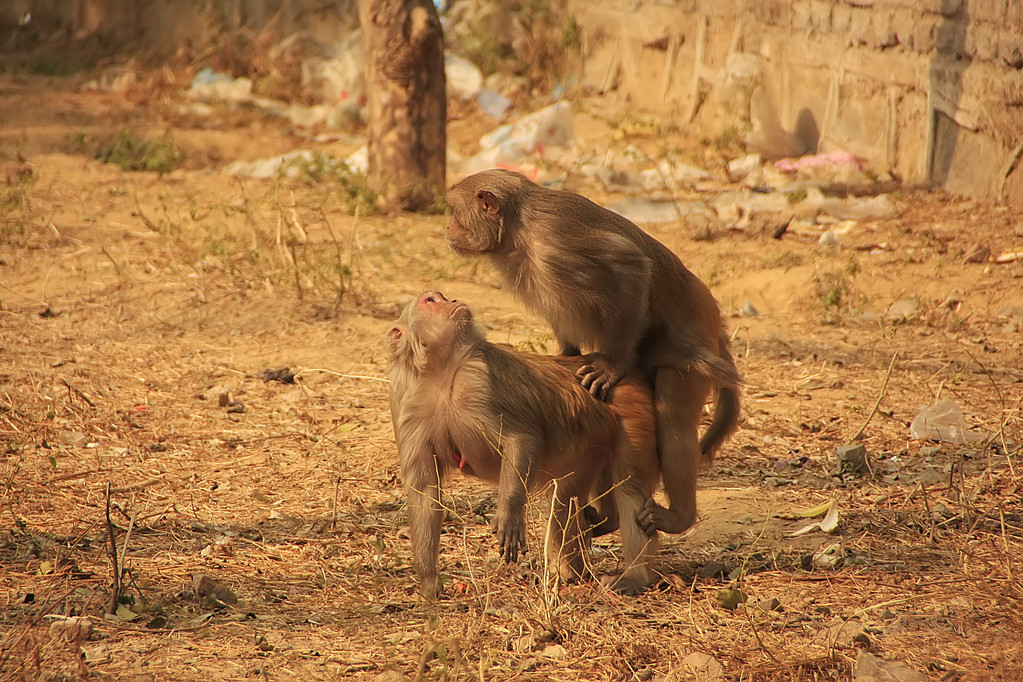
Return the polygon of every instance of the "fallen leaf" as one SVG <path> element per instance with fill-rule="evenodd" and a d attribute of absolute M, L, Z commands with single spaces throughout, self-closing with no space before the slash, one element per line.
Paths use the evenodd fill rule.
<path fill-rule="evenodd" d="M 739 604 L 745 603 L 748 599 L 748 595 L 740 590 L 731 588 L 724 588 L 717 591 L 717 599 L 720 606 L 729 610 L 735 610 Z"/>
<path fill-rule="evenodd" d="M 692 652 L 683 659 L 681 663 L 682 670 L 694 679 L 700 681 L 705 681 L 721 679 L 724 673 L 724 666 L 711 655 L 701 652 Z"/>
<path fill-rule="evenodd" d="M 836 499 L 833 498 L 815 507 L 803 510 L 798 510 L 791 512 L 791 516 L 801 518 L 811 518 L 825 514 L 833 507 Z"/>
<path fill-rule="evenodd" d="M 118 620 L 129 622 L 138 618 L 139 614 L 133 611 L 123 604 L 118 604 L 116 611 L 114 615 Z"/>
<path fill-rule="evenodd" d="M 826 516 L 819 522 L 815 522 L 789 534 L 789 537 L 796 537 L 801 536 L 815 530 L 819 529 L 826 533 L 831 534 L 837 529 L 839 521 L 839 512 L 836 498 L 832 498 L 832 500 L 822 507 L 815 508 L 815 511 L 826 509 Z"/>
<path fill-rule="evenodd" d="M 110 655 L 106 646 L 101 644 L 93 646 L 85 647 L 80 647 L 80 654 L 86 663 L 102 663 L 110 660 Z"/>
<path fill-rule="evenodd" d="M 544 648 L 540 653 L 541 656 L 557 660 L 566 658 L 568 654 L 567 650 L 561 644 L 551 644 Z"/>

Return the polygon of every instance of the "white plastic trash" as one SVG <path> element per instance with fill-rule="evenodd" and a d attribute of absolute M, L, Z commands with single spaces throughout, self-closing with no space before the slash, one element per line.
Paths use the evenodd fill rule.
<path fill-rule="evenodd" d="M 960 444 L 970 442 L 977 442 L 985 440 L 985 436 L 976 432 L 968 431 L 964 417 L 959 407 L 951 399 L 945 398 L 928 407 L 923 407 L 912 421 L 910 427 L 910 434 L 915 439 L 925 439 Z"/>

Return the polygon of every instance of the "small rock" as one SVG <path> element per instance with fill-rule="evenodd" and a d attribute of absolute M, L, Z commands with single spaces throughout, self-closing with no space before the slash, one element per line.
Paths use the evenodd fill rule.
<path fill-rule="evenodd" d="M 763 164 L 760 154 L 751 154 L 746 156 L 731 160 L 728 164 L 727 168 L 729 179 L 733 182 L 737 182 L 754 172 L 760 170 Z"/>
<path fill-rule="evenodd" d="M 744 303 L 740 313 L 742 317 L 756 318 L 760 318 L 760 313 L 753 304 L 752 302 L 747 300 Z"/>
<path fill-rule="evenodd" d="M 697 577 L 708 579 L 719 579 L 724 576 L 727 571 L 727 567 L 724 563 L 718 562 L 710 562 L 699 568 L 697 572 Z"/>
<path fill-rule="evenodd" d="M 830 622 L 828 626 L 821 630 L 815 637 L 819 639 L 823 645 L 830 649 L 838 646 L 843 647 L 849 647 L 853 646 L 858 635 L 865 634 L 861 622 L 855 618 L 849 620 L 845 620 L 840 618 L 835 618 Z"/>
<path fill-rule="evenodd" d="M 406 682 L 410 679 L 399 671 L 391 669 L 393 670 L 387 670 L 381 673 L 375 678 L 375 682 Z"/>
<path fill-rule="evenodd" d="M 886 661 L 865 651 L 860 650 L 855 661 L 853 673 L 853 682 L 925 682 L 929 679 L 926 674 L 914 670 L 900 663 L 893 661 Z"/>
<path fill-rule="evenodd" d="M 935 485 L 947 482 L 948 476 L 943 474 L 931 465 L 921 470 L 918 481 L 921 485 Z"/>
<path fill-rule="evenodd" d="M 989 248 L 985 245 L 977 244 L 969 251 L 967 253 L 964 259 L 964 262 L 971 263 L 983 263 L 989 261 L 991 252 Z"/>
<path fill-rule="evenodd" d="M 50 637 L 63 637 L 68 640 L 74 640 L 83 641 L 89 639 L 93 629 L 92 624 L 87 618 L 77 617 L 59 617 L 50 624 L 48 631 Z"/>
<path fill-rule="evenodd" d="M 835 543 L 812 555 L 812 564 L 815 568 L 824 569 L 834 569 L 839 567 L 844 563 L 845 553 L 840 543 Z"/>
<path fill-rule="evenodd" d="M 522 660 L 517 667 L 518 672 L 523 673 L 534 671 L 539 667 L 540 663 L 538 659 L 533 657 Z"/>
<path fill-rule="evenodd" d="M 723 679 L 724 670 L 724 666 L 712 656 L 708 654 L 700 652 L 692 652 L 682 660 L 681 665 L 682 671 L 687 674 L 690 678 L 699 682 L 711 682 L 715 680 Z"/>
<path fill-rule="evenodd" d="M 74 431 L 65 429 L 61 429 L 57 435 L 57 439 L 63 444 L 71 446 L 76 446 L 83 445 L 87 439 L 86 435 L 78 431 Z"/>
<path fill-rule="evenodd" d="M 272 369 L 265 369 L 259 372 L 257 376 L 264 382 L 277 381 L 282 383 L 293 384 L 295 381 L 295 374 L 288 366 Z"/>
<path fill-rule="evenodd" d="M 227 413 L 243 413 L 245 410 L 245 406 L 243 402 L 237 401 L 231 401 L 227 408 Z"/>
<path fill-rule="evenodd" d="M 766 612 L 781 611 L 782 609 L 780 601 L 776 598 L 769 598 L 771 599 L 762 600 L 756 603 L 756 607 L 761 610 Z"/>
<path fill-rule="evenodd" d="M 918 302 L 914 299 L 903 299 L 891 305 L 885 313 L 884 318 L 891 320 L 898 320 L 910 318 L 917 314 L 919 306 Z"/>
<path fill-rule="evenodd" d="M 921 454 L 925 457 L 932 457 L 938 454 L 941 450 L 941 446 L 925 446 L 921 448 Z"/>
<path fill-rule="evenodd" d="M 203 573 L 194 573 L 192 583 L 194 592 L 201 600 L 205 600 L 211 602 L 215 605 L 222 606 L 232 604 L 237 604 L 238 598 L 232 591 L 213 580 Z"/>
<path fill-rule="evenodd" d="M 847 444 L 836 447 L 836 452 L 837 462 L 840 471 L 853 473 L 861 471 L 865 467 L 866 461 L 866 448 L 860 444 Z"/>
<path fill-rule="evenodd" d="M 109 651 L 105 645 L 86 646 L 80 647 L 80 654 L 86 663 L 102 663 L 110 661 Z"/>
<path fill-rule="evenodd" d="M 217 384 L 209 387 L 197 396 L 199 399 L 217 403 L 219 407 L 225 407 L 230 403 L 231 399 L 230 390 L 222 384 Z"/>

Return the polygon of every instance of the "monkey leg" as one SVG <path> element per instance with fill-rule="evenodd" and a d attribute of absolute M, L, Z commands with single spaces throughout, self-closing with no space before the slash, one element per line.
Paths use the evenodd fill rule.
<path fill-rule="evenodd" d="M 611 533 L 619 529 L 619 521 L 617 513 L 617 509 L 609 509 L 605 506 L 592 501 L 582 509 L 584 527 L 590 537 L 600 537 Z"/>
<path fill-rule="evenodd" d="M 406 483 L 407 502 L 410 524 L 409 534 L 412 542 L 413 566 L 420 579 L 422 594 L 428 599 L 434 599 L 440 593 L 440 583 L 438 577 L 438 562 L 443 511 L 440 499 L 441 492 L 439 471 L 435 460 L 430 456 L 425 462 L 417 462 L 403 463 L 403 477 Z"/>
<path fill-rule="evenodd" d="M 617 592 L 632 596 L 643 591 L 659 579 L 655 567 L 659 541 L 656 530 L 651 537 L 634 520 L 641 512 L 650 493 L 626 480 L 615 492 L 619 500 L 618 505 L 623 519 L 629 519 L 621 524 L 622 556 L 624 567 L 623 573 L 617 576 L 605 576 L 601 581 Z"/>
<path fill-rule="evenodd" d="M 560 578 L 566 582 L 573 582 L 583 576 L 585 565 L 585 551 L 588 544 L 585 516 L 580 507 L 580 500 L 585 500 L 590 488 L 571 476 L 558 482 L 556 489 L 552 493 L 551 503 L 552 513 L 549 519 L 547 531 L 546 554 L 549 568 L 557 567 Z"/>
<path fill-rule="evenodd" d="M 650 536 L 657 530 L 669 533 L 681 533 L 690 527 L 696 520 L 696 483 L 700 459 L 699 438 L 699 423 L 702 410 L 711 389 L 709 378 L 691 371 L 685 372 L 673 367 L 662 367 L 657 370 L 654 387 L 661 475 L 670 506 L 666 509 L 649 497 L 636 519 L 640 527 Z"/>
<path fill-rule="evenodd" d="M 582 509 L 584 526 L 590 538 L 599 537 L 613 532 L 619 528 L 619 516 L 615 496 L 612 489 L 612 474 L 611 467 L 605 467 L 600 473 L 593 496 L 590 500 Z"/>
<path fill-rule="evenodd" d="M 630 432 L 620 440 L 613 465 L 612 480 L 617 482 L 611 491 L 621 524 L 622 553 L 625 571 L 619 576 L 605 576 L 602 582 L 621 594 L 634 595 L 640 593 L 659 579 L 655 567 L 659 541 L 656 530 L 650 534 L 635 521 L 644 508 L 645 503 L 657 488 L 659 470 L 657 452 L 649 426 L 626 420 L 626 430 Z"/>

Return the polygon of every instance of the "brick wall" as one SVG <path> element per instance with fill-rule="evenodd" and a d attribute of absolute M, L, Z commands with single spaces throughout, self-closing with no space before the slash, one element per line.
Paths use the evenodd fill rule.
<path fill-rule="evenodd" d="M 932 180 L 955 192 L 977 195 L 1005 195 L 1023 205 L 1023 167 L 1016 168 L 1023 142 L 1023 0 L 644 0 L 568 1 L 584 35 L 584 81 L 644 110 L 672 115 L 680 122 L 714 135 L 728 119 L 714 94 L 721 90 L 727 56 L 737 52 L 758 55 L 763 68 L 762 89 L 785 129 L 793 130 L 800 115 L 813 117 L 822 151 L 841 147 L 866 158 L 874 168 L 894 170 L 907 181 Z"/>

